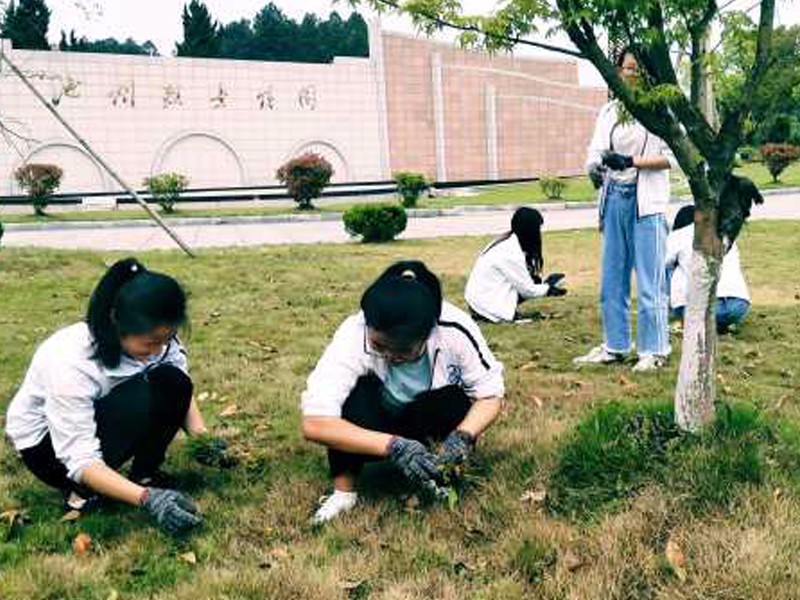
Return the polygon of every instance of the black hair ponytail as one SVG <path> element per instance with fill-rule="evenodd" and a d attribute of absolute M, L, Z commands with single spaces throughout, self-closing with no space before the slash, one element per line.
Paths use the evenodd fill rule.
<path fill-rule="evenodd" d="M 175 279 L 163 274 L 149 271 L 136 258 L 127 258 L 112 265 L 100 280 L 93 292 L 89 304 L 86 319 L 93 340 L 96 358 L 106 367 L 113 368 L 119 365 L 122 353 L 120 335 L 146 333 L 159 326 L 180 326 L 186 322 L 186 294 Z"/>
<path fill-rule="evenodd" d="M 521 248 L 526 258 L 526 265 L 534 280 L 540 279 L 544 264 L 542 246 L 541 228 L 544 222 L 543 217 L 538 210 L 527 207 L 522 207 L 515 211 L 511 223 L 511 229 L 518 239 Z"/>
<path fill-rule="evenodd" d="M 693 224 L 694 224 L 694 205 L 688 205 L 681 208 L 676 215 L 673 224 L 673 232 Z"/>
<path fill-rule="evenodd" d="M 366 291 L 362 297 L 361 306 L 364 313 L 367 326 L 388 335 L 400 346 L 407 346 L 427 338 L 431 331 L 437 324 L 441 312 L 443 299 L 440 280 L 420 261 L 400 261 L 389 267 Z"/>

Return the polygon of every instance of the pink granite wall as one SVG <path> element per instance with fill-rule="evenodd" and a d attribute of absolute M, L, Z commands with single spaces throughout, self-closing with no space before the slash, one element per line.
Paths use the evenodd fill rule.
<path fill-rule="evenodd" d="M 604 89 L 578 87 L 578 65 L 566 59 L 522 58 L 504 55 L 491 56 L 421 39 L 384 33 L 384 39 L 391 166 L 393 171 L 406 170 L 422 171 L 432 178 L 436 176 L 436 155 L 432 60 L 433 53 L 441 54 L 445 153 L 448 181 L 488 178 L 490 167 L 487 146 L 487 126 L 486 85 L 494 86 L 496 94 L 498 178 L 530 177 L 551 174 L 566 175 L 580 173 L 596 112 L 607 96 Z M 524 74 L 538 79 L 532 80 L 513 75 Z"/>

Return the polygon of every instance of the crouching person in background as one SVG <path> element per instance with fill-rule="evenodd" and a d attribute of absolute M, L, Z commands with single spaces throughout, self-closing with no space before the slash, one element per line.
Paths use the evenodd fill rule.
<path fill-rule="evenodd" d="M 86 321 L 62 328 L 41 344 L 35 353 L 21 387 L 9 406 L 6 420 L 7 432 L 28 469 L 40 480 L 62 492 L 66 510 L 87 510 L 101 495 L 143 509 L 168 533 L 179 534 L 202 523 L 194 502 L 182 493 L 164 488 L 166 477 L 160 470 L 167 448 L 181 427 L 192 436 L 208 436 L 202 416 L 192 398 L 193 384 L 189 376 L 185 351 L 177 336 L 177 330 L 186 320 L 186 296 L 180 285 L 170 276 L 150 271 L 133 258 L 116 262 L 101 279 L 90 300 Z M 128 477 L 118 472 L 125 462 L 133 459 Z M 213 446 L 224 453 L 224 443 Z"/>
<path fill-rule="evenodd" d="M 493 423 L 502 408 L 504 389 L 501 364 L 493 357 L 478 327 L 467 314 L 443 300 L 439 279 L 419 261 L 396 262 L 369 287 L 361 299 L 361 311 L 345 320 L 310 376 L 302 400 L 304 437 L 327 447 L 334 492 L 324 500 L 312 520 L 321 524 L 354 507 L 357 502 L 356 479 L 366 461 L 389 459 L 413 485 L 434 489 L 441 481 L 442 473 L 466 463 L 480 435 Z M 424 445 L 426 440 L 444 440 L 437 455 Z"/>

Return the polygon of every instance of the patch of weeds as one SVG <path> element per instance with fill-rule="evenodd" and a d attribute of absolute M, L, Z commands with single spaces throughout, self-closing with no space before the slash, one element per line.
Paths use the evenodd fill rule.
<path fill-rule="evenodd" d="M 514 553 L 512 559 L 512 566 L 515 571 L 519 572 L 525 581 L 531 585 L 535 585 L 541 582 L 546 571 L 556 563 L 557 553 L 553 547 L 539 540 L 533 539 L 528 539 L 523 541 L 519 547 Z"/>
<path fill-rule="evenodd" d="M 695 514 L 729 506 L 745 486 L 762 484 L 767 464 L 797 465 L 800 460 L 800 436 L 779 435 L 781 431 L 788 431 L 784 423 L 767 419 L 754 408 L 740 404 L 718 406 L 716 422 L 705 432 L 699 435 L 681 434 L 675 425 L 673 408 L 666 404 L 626 405 L 611 403 L 601 407 L 584 419 L 560 447 L 551 480 L 548 507 L 555 514 L 581 520 L 590 519 L 615 508 L 637 493 L 645 485 L 658 485 Z M 788 468 L 778 471 L 790 475 Z"/>

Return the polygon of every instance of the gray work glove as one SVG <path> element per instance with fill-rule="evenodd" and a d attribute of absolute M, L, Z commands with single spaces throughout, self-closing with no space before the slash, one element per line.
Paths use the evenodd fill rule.
<path fill-rule="evenodd" d="M 603 184 L 606 170 L 603 166 L 595 164 L 591 168 L 588 173 L 589 178 L 593 185 L 594 189 L 599 189 Z"/>
<path fill-rule="evenodd" d="M 559 297 L 567 294 L 567 290 L 564 288 L 559 286 L 559 284 L 566 276 L 562 273 L 555 273 L 548 276 L 545 280 L 545 282 L 549 287 L 546 295 L 548 296 Z"/>
<path fill-rule="evenodd" d="M 418 441 L 395 436 L 389 444 L 389 459 L 397 466 L 410 482 L 421 487 L 428 487 L 437 482 L 439 475 L 434 455 L 428 451 L 424 445 Z"/>
<path fill-rule="evenodd" d="M 440 469 L 446 471 L 451 471 L 466 463 L 474 448 L 475 442 L 474 438 L 468 432 L 457 430 L 450 433 L 443 442 L 437 456 L 437 463 Z"/>
<path fill-rule="evenodd" d="M 162 529 L 174 536 L 184 533 L 202 523 L 202 519 L 194 502 L 188 497 L 177 491 L 158 488 L 147 488 L 146 496 L 141 505 L 142 509 L 149 514 Z"/>

